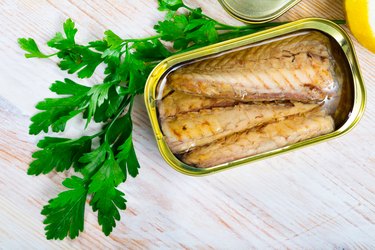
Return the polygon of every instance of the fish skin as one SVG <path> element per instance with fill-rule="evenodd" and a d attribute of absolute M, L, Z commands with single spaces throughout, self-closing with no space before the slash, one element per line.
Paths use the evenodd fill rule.
<path fill-rule="evenodd" d="M 291 116 L 286 119 L 248 130 L 241 133 L 235 133 L 219 140 L 209 145 L 204 146 L 187 153 L 182 156 L 182 161 L 189 165 L 201 168 L 206 168 L 215 166 L 243 158 L 269 151 L 289 145 L 321 135 L 329 133 L 334 130 L 334 122 L 331 116 L 320 114 L 313 115 Z"/>
<path fill-rule="evenodd" d="M 310 101 L 321 101 L 333 91 L 335 83 L 333 73 L 334 63 L 330 55 L 329 39 L 318 32 L 312 32 L 305 35 L 297 36 L 223 55 L 216 58 L 204 60 L 179 68 L 168 76 L 168 83 L 172 89 L 195 95 L 199 95 L 216 98 L 233 99 L 240 101 L 257 101 L 288 100 L 309 102 Z"/>
<path fill-rule="evenodd" d="M 290 57 L 298 54 L 305 53 L 326 58 L 330 57 L 331 44 L 328 37 L 319 32 L 308 32 L 308 33 L 290 37 L 260 45 L 256 44 L 252 45 L 252 47 L 228 53 L 211 59 L 199 61 L 181 68 L 180 71 L 188 73 L 189 72 L 194 72 L 203 70 L 207 70 L 209 71 L 217 69 L 231 69 L 234 67 L 244 66 L 248 62 L 254 62 L 274 58 Z"/>
<path fill-rule="evenodd" d="M 190 112 L 195 112 L 199 111 L 203 109 L 208 109 L 216 107 L 226 107 L 233 106 L 239 102 L 233 99 L 213 98 L 209 98 L 201 96 L 190 95 L 183 92 L 177 91 L 173 91 L 167 95 L 161 100 L 157 101 L 158 110 L 160 119 L 164 119 L 170 117 L 175 116 L 179 114 Z"/>
<path fill-rule="evenodd" d="M 248 104 L 240 104 L 230 107 L 206 109 L 195 112 L 190 112 L 161 120 L 161 127 L 168 145 L 172 152 L 177 154 L 184 153 L 196 147 L 211 143 L 230 134 L 240 132 L 253 127 L 279 119 L 283 117 L 303 113 L 311 110 L 319 106 L 319 104 L 314 104 L 292 103 L 288 102 L 287 104 L 268 103 Z"/>
<path fill-rule="evenodd" d="M 186 73 L 177 71 L 171 74 L 168 79 L 169 83 L 173 89 L 195 95 L 199 95 L 214 98 L 234 99 L 240 101 L 257 101 L 288 100 L 309 102 L 310 101 L 322 101 L 333 90 L 335 82 L 332 74 L 333 66 L 331 59 L 310 55 L 306 53 L 302 53 L 291 57 L 284 57 L 276 59 L 263 60 L 255 62 L 247 62 L 245 67 L 234 67 L 231 69 L 218 69 L 209 71 L 193 72 Z"/>

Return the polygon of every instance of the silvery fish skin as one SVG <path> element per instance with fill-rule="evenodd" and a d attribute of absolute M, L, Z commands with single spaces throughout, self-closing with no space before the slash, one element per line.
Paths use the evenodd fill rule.
<path fill-rule="evenodd" d="M 186 163 L 201 168 L 206 168 L 214 166 L 272 150 L 296 143 L 301 141 L 334 131 L 334 122 L 331 116 L 320 114 L 312 114 L 305 116 L 293 116 L 283 120 L 258 127 L 239 133 L 232 134 L 209 145 L 200 147 L 182 156 L 182 160 Z"/>
<path fill-rule="evenodd" d="M 279 119 L 283 117 L 307 112 L 319 106 L 318 104 L 314 104 L 292 103 L 288 102 L 283 104 L 277 103 L 239 104 L 232 107 L 205 109 L 198 112 L 190 112 L 161 120 L 161 127 L 164 134 L 166 142 L 173 153 L 184 153 L 196 147 L 211 143 L 230 134 L 235 133 L 266 123 Z"/>
<path fill-rule="evenodd" d="M 308 32 L 308 33 L 278 40 L 261 45 L 255 44 L 251 47 L 226 54 L 212 59 L 199 61 L 182 68 L 179 70 L 186 72 L 201 70 L 230 69 L 234 67 L 246 65 L 247 62 L 256 62 L 256 61 L 274 58 L 290 57 L 302 53 L 306 53 L 327 58 L 330 57 L 331 43 L 327 37 L 319 32 Z"/>
<path fill-rule="evenodd" d="M 238 101 L 231 99 L 213 98 L 209 98 L 201 96 L 190 95 L 183 92 L 173 90 L 163 97 L 163 99 L 157 102 L 159 115 L 160 120 L 165 118 L 175 116 L 179 114 L 190 112 L 194 112 L 199 111 L 203 109 L 207 109 L 217 107 L 223 107 L 234 106 Z"/>
<path fill-rule="evenodd" d="M 168 78 L 168 82 L 173 89 L 191 94 L 217 98 L 232 99 L 243 101 L 259 101 L 282 100 L 307 101 L 322 101 L 331 93 L 335 85 L 333 74 L 333 61 L 330 57 L 329 39 L 319 33 L 312 32 L 302 36 L 298 36 L 250 48 L 192 64 L 181 68 L 172 73 Z"/>

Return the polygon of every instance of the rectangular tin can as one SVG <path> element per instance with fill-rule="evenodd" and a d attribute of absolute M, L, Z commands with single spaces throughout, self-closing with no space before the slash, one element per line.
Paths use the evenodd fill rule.
<path fill-rule="evenodd" d="M 318 143 L 346 134 L 358 123 L 364 112 L 366 100 L 366 93 L 365 88 L 358 64 L 354 47 L 349 37 L 341 27 L 328 20 L 317 18 L 310 18 L 293 22 L 253 34 L 226 41 L 170 57 L 158 64 L 151 73 L 147 81 L 145 88 L 144 97 L 145 103 L 159 150 L 166 162 L 176 170 L 187 175 L 200 176 L 232 168 L 244 164 L 249 163 Z M 170 150 L 164 138 L 158 118 L 156 101 L 158 85 L 165 75 L 179 65 L 188 62 L 230 51 L 256 43 L 258 43 L 281 36 L 303 31 L 317 31 L 323 33 L 336 43 L 341 63 L 343 67 L 344 74 L 342 86 L 342 94 L 345 98 L 339 104 L 337 110 L 338 116 L 346 117 L 340 125 L 331 133 L 305 140 L 283 147 L 216 166 L 208 168 L 198 168 L 187 165 L 178 159 Z"/>

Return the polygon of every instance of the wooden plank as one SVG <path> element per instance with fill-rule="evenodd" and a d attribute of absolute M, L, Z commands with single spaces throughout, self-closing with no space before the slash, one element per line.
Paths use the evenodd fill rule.
<path fill-rule="evenodd" d="M 158 152 L 141 97 L 136 100 L 134 115 L 135 133 L 135 144 L 142 168 L 139 177 L 127 181 L 120 189 L 126 193 L 128 208 L 110 237 L 104 237 L 97 223 L 95 214 L 86 207 L 85 231 L 77 240 L 45 241 L 40 211 L 45 203 L 63 189 L 60 183 L 67 174 L 52 173 L 46 176 L 30 177 L 25 174 L 38 138 L 27 135 L 29 117 L 36 111 L 33 107 L 37 101 L 52 94 L 48 91 L 49 83 L 67 76 L 56 67 L 53 60 L 26 60 L 15 44 L 17 37 L 33 37 L 39 42 L 45 41 L 61 28 L 61 23 L 69 16 L 76 21 L 80 31 L 78 41 L 88 41 L 94 38 L 101 38 L 105 29 L 111 29 L 125 37 L 140 37 L 154 34 L 152 26 L 164 16 L 156 10 L 156 1 L 143 0 L 139 1 L 91 0 L 64 1 L 0 0 L 2 32 L 0 39 L 0 69 L 2 77 L 0 85 L 0 247 L 6 249 L 23 248 L 83 249 L 102 248 L 127 248 L 132 249 L 151 248 L 267 248 L 375 248 L 375 133 L 372 132 L 375 121 L 375 56 L 355 42 L 356 48 L 369 96 L 366 113 L 360 124 L 349 134 L 341 138 L 229 171 L 201 178 L 188 177 L 177 173 L 164 162 Z M 324 0 L 310 1 L 304 0 L 279 19 L 283 21 L 316 16 L 337 19 L 343 19 L 342 2 Z M 185 1 L 192 6 L 202 6 L 207 14 L 230 24 L 240 24 L 235 20 L 231 19 L 215 0 L 203 1 Z M 97 75 L 89 83 L 99 82 L 101 77 Z M 78 127 L 71 132 L 79 132 Z"/>

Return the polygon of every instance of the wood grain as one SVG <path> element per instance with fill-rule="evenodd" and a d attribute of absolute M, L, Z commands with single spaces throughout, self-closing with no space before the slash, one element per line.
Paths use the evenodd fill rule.
<path fill-rule="evenodd" d="M 0 165 L 0 249 L 81 249 L 104 248 L 155 249 L 198 248 L 203 249 L 292 248 L 375 249 L 375 150 L 375 56 L 355 42 L 360 63 L 368 94 L 367 110 L 360 124 L 348 135 L 332 141 L 207 177 L 195 178 L 182 175 L 171 169 L 159 155 L 141 97 L 137 98 L 134 115 L 136 149 L 142 167 L 138 178 L 127 181 L 120 189 L 126 193 L 128 206 L 111 237 L 105 237 L 98 226 L 95 214 L 87 208 L 85 220 L 85 231 L 77 240 L 49 241 L 45 240 L 40 210 L 45 203 L 63 189 L 60 183 L 67 174 L 50 174 L 46 176 L 30 177 L 25 174 L 38 138 L 27 135 L 29 116 L 36 112 L 33 107 L 38 100 L 51 95 L 47 88 L 53 81 L 68 76 L 63 72 L 59 71 L 53 60 L 26 60 L 15 42 L 18 37 L 33 37 L 39 42 L 45 41 L 62 28 L 61 24 L 68 16 L 76 21 L 80 32 L 77 40 L 84 41 L 101 37 L 105 29 L 111 29 L 124 37 L 139 37 L 154 34 L 152 25 L 164 15 L 156 10 L 156 1 L 145 0 L 135 1 L 107 0 L 0 0 L 0 17 L 2 32 L 0 39 Z M 324 0 L 310 1 L 304 0 L 279 19 L 284 21 L 314 16 L 336 19 L 343 19 L 342 1 L 337 0 Z M 201 5 L 207 14 L 228 23 L 239 24 L 228 15 L 215 0 L 203 1 L 185 1 L 192 6 Z M 89 83 L 101 80 L 97 74 Z M 72 131 L 77 133 L 80 127 Z"/>

